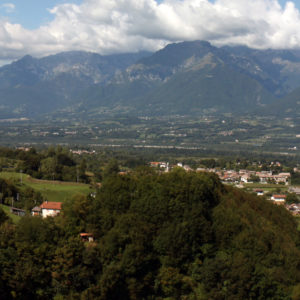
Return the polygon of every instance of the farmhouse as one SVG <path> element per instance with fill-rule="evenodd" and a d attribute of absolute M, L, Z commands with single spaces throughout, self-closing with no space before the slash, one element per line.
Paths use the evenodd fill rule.
<path fill-rule="evenodd" d="M 10 209 L 11 213 L 12 213 L 19 216 L 24 216 L 26 215 L 26 211 L 18 208 L 12 207 Z"/>
<path fill-rule="evenodd" d="M 43 218 L 50 216 L 55 216 L 59 214 L 61 210 L 61 207 L 62 203 L 60 202 L 52 202 L 44 201 L 40 206 L 41 210 L 41 214 Z"/>

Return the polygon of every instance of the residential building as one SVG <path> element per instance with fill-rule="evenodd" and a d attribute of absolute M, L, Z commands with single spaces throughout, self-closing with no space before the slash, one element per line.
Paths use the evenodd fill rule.
<path fill-rule="evenodd" d="M 271 198 L 271 200 L 275 202 L 277 204 L 284 204 L 286 200 L 286 195 L 272 195 Z"/>
<path fill-rule="evenodd" d="M 58 215 L 61 211 L 62 202 L 52 202 L 44 201 L 40 206 L 41 210 L 41 214 L 43 218 L 45 218 L 49 216 L 53 216 L 51 217 Z"/>

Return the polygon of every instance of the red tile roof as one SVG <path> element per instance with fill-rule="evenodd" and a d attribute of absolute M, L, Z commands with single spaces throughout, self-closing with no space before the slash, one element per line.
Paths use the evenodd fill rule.
<path fill-rule="evenodd" d="M 80 233 L 80 236 L 83 237 L 91 237 L 94 235 L 91 233 Z"/>
<path fill-rule="evenodd" d="M 286 198 L 286 195 L 273 195 L 273 198 Z"/>
<path fill-rule="evenodd" d="M 51 202 L 45 201 L 47 202 L 43 202 L 40 206 L 40 208 L 45 209 L 61 210 L 61 208 L 62 202 Z"/>

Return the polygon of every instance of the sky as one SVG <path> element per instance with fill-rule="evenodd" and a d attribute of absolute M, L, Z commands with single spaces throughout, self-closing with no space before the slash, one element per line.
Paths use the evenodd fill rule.
<path fill-rule="evenodd" d="M 289 1 L 281 0 L 0 0 L 0 64 L 12 61 L 28 54 L 37 57 L 41 57 L 64 51 L 81 50 L 100 53 L 104 55 L 125 52 L 134 52 L 142 50 L 156 51 L 169 43 L 175 42 L 197 40 L 206 40 L 217 46 L 226 45 L 245 45 L 249 47 L 262 49 L 269 48 L 300 48 L 300 0 Z"/>

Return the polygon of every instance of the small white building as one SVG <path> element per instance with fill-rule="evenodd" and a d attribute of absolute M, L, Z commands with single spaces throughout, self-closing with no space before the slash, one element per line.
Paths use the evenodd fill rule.
<path fill-rule="evenodd" d="M 286 200 L 286 195 L 272 195 L 271 200 L 275 202 L 277 204 L 284 204 Z"/>
<path fill-rule="evenodd" d="M 254 191 L 257 195 L 258 196 L 263 196 L 264 194 L 264 190 L 260 189 L 255 189 Z"/>
<path fill-rule="evenodd" d="M 249 174 L 245 174 L 241 176 L 241 182 L 245 183 L 249 182 L 250 178 L 250 175 Z"/>
<path fill-rule="evenodd" d="M 49 216 L 53 216 L 52 217 L 57 215 L 61 212 L 61 208 L 62 202 L 53 202 L 45 201 L 40 205 L 41 211 L 41 215 L 44 219 L 45 218 Z"/>
<path fill-rule="evenodd" d="M 92 233 L 80 233 L 80 236 L 83 242 L 94 242 L 94 237 Z"/>

